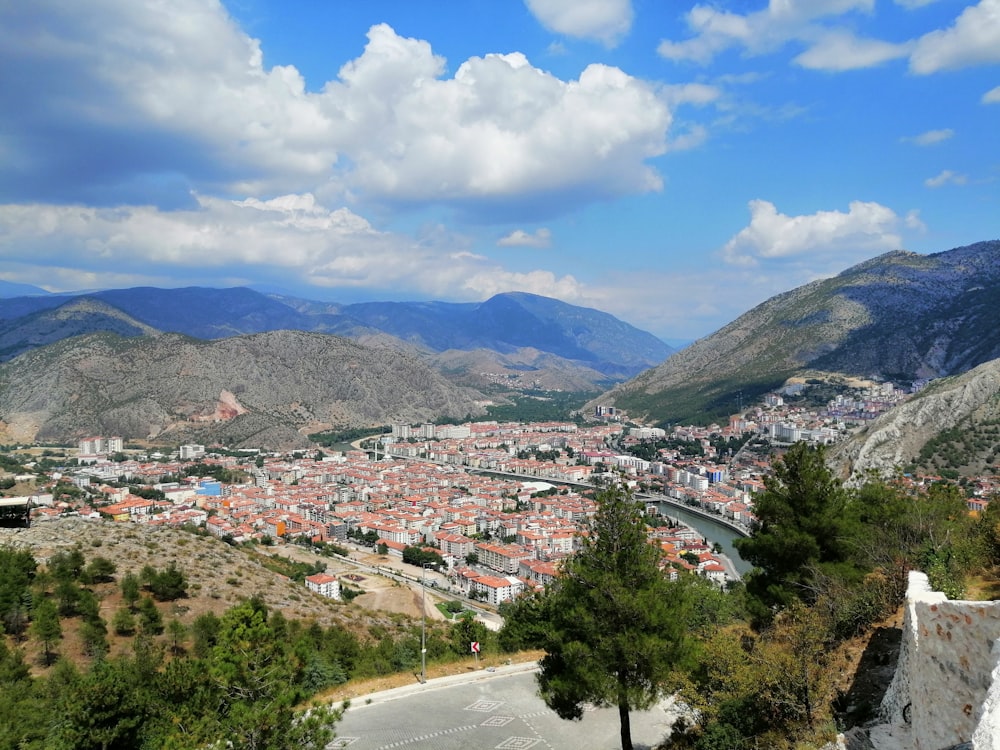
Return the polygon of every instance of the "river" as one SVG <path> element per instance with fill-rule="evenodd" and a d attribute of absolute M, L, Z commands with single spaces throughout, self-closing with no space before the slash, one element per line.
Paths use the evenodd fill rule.
<path fill-rule="evenodd" d="M 718 543 L 733 565 L 741 575 L 748 573 L 752 566 L 740 557 L 734 545 L 734 540 L 744 537 L 735 531 L 720 523 L 715 522 L 711 519 L 691 512 L 679 506 L 669 503 L 662 502 L 654 504 L 660 514 L 674 519 L 694 529 L 703 537 L 707 539 L 709 544 Z"/>

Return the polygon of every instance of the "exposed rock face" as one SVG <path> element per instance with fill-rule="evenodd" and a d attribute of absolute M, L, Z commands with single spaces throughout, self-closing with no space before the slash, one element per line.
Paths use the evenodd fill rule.
<path fill-rule="evenodd" d="M 884 414 L 861 432 L 834 448 L 830 455 L 831 461 L 844 476 L 850 470 L 855 478 L 871 472 L 890 477 L 914 459 L 928 440 L 970 418 L 980 421 L 995 419 L 1000 415 L 1000 360 L 992 360 L 962 375 L 937 381 L 909 401 Z"/>
<path fill-rule="evenodd" d="M 104 333 L 70 339 L 28 353 L 0 366 L 0 415 L 8 436 L 21 440 L 71 440 L 93 433 L 140 439 L 219 441 L 233 445 L 289 447 L 305 443 L 302 433 L 327 428 L 386 424 L 395 421 L 414 422 L 483 413 L 481 394 L 454 386 L 424 365 L 394 351 L 372 349 L 335 336 L 294 331 L 279 331 L 205 342 L 174 334 L 126 339 Z"/>
<path fill-rule="evenodd" d="M 817 281 L 772 298 L 710 336 L 671 356 L 662 364 L 611 390 L 593 402 L 619 406 L 635 416 L 661 421 L 680 421 L 708 413 L 720 416 L 734 412 L 740 391 L 747 400 L 783 383 L 791 375 L 814 371 L 910 380 L 958 374 L 1000 356 L 1000 328 L 995 325 L 995 313 L 1000 296 L 1000 241 L 991 241 L 928 256 L 901 251 L 889 253 L 852 268 L 831 279 Z"/>

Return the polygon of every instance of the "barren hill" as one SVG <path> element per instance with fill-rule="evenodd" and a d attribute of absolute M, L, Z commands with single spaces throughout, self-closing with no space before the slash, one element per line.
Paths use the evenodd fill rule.
<path fill-rule="evenodd" d="M 395 421 L 416 422 L 484 413 L 480 393 L 455 386 L 426 366 L 395 351 L 369 348 L 339 337 L 295 331 L 277 331 L 205 342 L 174 334 L 134 338 L 97 334 L 69 339 L 26 353 L 0 367 L 0 430 L 7 440 L 24 441 L 40 440 L 69 441 L 91 434 L 119 435 L 128 439 L 153 439 L 288 448 L 307 444 L 303 434 L 327 428 L 382 425 Z"/>

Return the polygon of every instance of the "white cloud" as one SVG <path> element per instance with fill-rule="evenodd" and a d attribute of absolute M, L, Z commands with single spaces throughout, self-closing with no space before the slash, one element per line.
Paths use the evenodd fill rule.
<path fill-rule="evenodd" d="M 524 55 L 514 53 L 469 59 L 460 66 L 451 80 L 424 81 L 421 85 L 397 86 L 392 99 L 374 98 L 367 89 L 357 91 L 353 78 L 328 86 L 327 92 L 352 104 L 343 118 L 355 124 L 347 148 L 357 168 L 353 183 L 367 192 L 389 199 L 413 202 L 491 200 L 568 192 L 593 198 L 661 189 L 662 179 L 644 160 L 663 153 L 671 117 L 667 106 L 648 85 L 612 67 L 596 64 L 588 66 L 576 81 L 564 82 L 530 65 Z M 376 53 L 386 36 L 398 39 L 389 27 L 375 27 L 365 53 L 353 66 L 359 71 L 382 66 Z M 392 113 L 371 114 L 365 110 L 390 108 Z"/>
<path fill-rule="evenodd" d="M 0 161 L 0 184 L 19 185 L 13 199 L 47 200 L 58 185 L 60 200 L 88 201 L 99 190 L 104 201 L 134 201 L 136 182 L 162 185 L 165 175 L 174 175 L 182 200 L 189 190 L 249 195 L 311 192 L 338 200 L 455 204 L 467 209 L 486 203 L 561 207 L 661 188 L 662 178 L 646 161 L 665 152 L 671 117 L 668 105 L 651 86 L 611 66 L 591 65 L 575 80 L 562 80 L 533 66 L 522 53 L 473 57 L 459 64 L 453 77 L 445 77 L 445 62 L 426 41 L 401 37 L 386 24 L 371 27 L 363 54 L 346 64 L 318 91 L 308 88 L 296 67 L 264 65 L 260 44 L 245 34 L 215 0 L 173 0 L 169 3 L 99 0 L 87 4 L 40 0 L 0 10 L 0 91 L 4 91 L 5 133 L 0 136 L 0 154 L 17 154 L 17 159 Z M 594 4 L 623 14 L 629 4 Z"/>
<path fill-rule="evenodd" d="M 983 104 L 1000 103 L 1000 86 L 999 86 L 988 91 L 982 96 L 981 101 Z"/>
<path fill-rule="evenodd" d="M 910 46 L 906 44 L 895 44 L 879 40 L 860 38 L 844 30 L 836 30 L 822 34 L 812 47 L 796 57 L 794 61 L 802 67 L 835 72 L 874 67 L 888 61 L 907 56 Z"/>
<path fill-rule="evenodd" d="M 820 211 L 811 215 L 790 216 L 779 213 L 773 203 L 759 199 L 750 201 L 751 223 L 726 243 L 722 250 L 722 257 L 727 263 L 745 266 L 753 266 L 764 260 L 825 256 L 843 264 L 843 259 L 899 248 L 902 241 L 898 233 L 900 218 L 890 209 L 877 203 L 856 201 L 851 202 L 846 213 L 838 211 Z"/>
<path fill-rule="evenodd" d="M 748 54 L 757 55 L 775 51 L 791 41 L 799 41 L 810 47 L 800 58 L 800 64 L 815 68 L 841 70 L 877 64 L 900 54 L 892 44 L 856 39 L 843 32 L 833 36 L 821 23 L 822 19 L 855 11 L 872 12 L 875 0 L 770 0 L 767 8 L 746 14 L 733 13 L 698 4 L 686 14 L 686 22 L 694 36 L 682 41 L 663 40 L 658 47 L 658 53 L 666 59 L 707 64 L 719 53 L 731 48 L 742 48 Z M 838 52 L 852 55 L 846 59 L 834 55 Z"/>
<path fill-rule="evenodd" d="M 165 212 L 149 206 L 106 209 L 81 206 L 18 204 L 0 206 L 0 254 L 9 264 L 35 268 L 34 284 L 51 282 L 47 263 L 63 268 L 64 278 L 95 280 L 87 286 L 109 286 L 112 276 L 135 283 L 203 283 L 206 278 L 218 285 L 220 277 L 231 283 L 263 283 L 323 287 L 383 289 L 393 287 L 410 289 L 414 295 L 472 296 L 498 285 L 552 295 L 554 289 L 565 297 L 579 294 L 580 284 L 571 276 L 557 276 L 544 269 L 514 274 L 486 258 L 467 252 L 459 237 L 433 229 L 420 239 L 378 231 L 367 220 L 345 208 L 327 210 L 310 195 L 287 195 L 268 201 L 231 201 L 197 195 L 197 209 Z"/>
<path fill-rule="evenodd" d="M 660 91 L 668 105 L 672 108 L 685 104 L 690 104 L 696 106 L 704 106 L 719 100 L 722 93 L 720 87 L 701 83 L 688 83 L 684 84 L 672 84 L 663 86 Z"/>
<path fill-rule="evenodd" d="M 920 146 L 927 146 L 937 144 L 953 137 L 955 132 L 951 129 L 937 129 L 924 132 L 915 136 L 911 136 L 900 138 L 903 143 L 910 143 Z"/>
<path fill-rule="evenodd" d="M 615 46 L 630 30 L 633 19 L 633 12 L 631 0 L 525 0 L 525 4 L 540 23 L 551 31 L 569 36 L 597 40 L 609 47 Z"/>
<path fill-rule="evenodd" d="M 967 176 L 953 171 L 946 169 L 934 177 L 926 179 L 923 184 L 927 187 L 934 189 L 949 185 L 965 185 L 968 180 Z"/>
<path fill-rule="evenodd" d="M 907 229 L 913 230 L 923 234 L 927 229 L 926 225 L 920 217 L 919 210 L 913 209 L 908 212 L 904 219 L 904 224 Z"/>
<path fill-rule="evenodd" d="M 521 229 L 515 230 L 509 234 L 499 239 L 496 244 L 502 247 L 521 247 L 548 248 L 551 244 L 551 231 L 545 227 L 537 229 L 534 233 L 529 233 Z"/>
<path fill-rule="evenodd" d="M 926 34 L 918 40 L 910 60 L 910 69 L 917 74 L 928 74 L 946 70 L 952 70 L 970 66 L 1000 62 L 1000 0 L 980 0 L 979 4 L 965 8 L 951 27 Z"/>
<path fill-rule="evenodd" d="M 901 6 L 909 10 L 915 9 L 929 5 L 937 1 L 938 0 L 894 0 L 896 4 Z"/>

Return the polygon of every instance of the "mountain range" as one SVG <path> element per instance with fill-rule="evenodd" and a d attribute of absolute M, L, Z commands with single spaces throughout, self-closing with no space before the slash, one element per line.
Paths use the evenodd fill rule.
<path fill-rule="evenodd" d="M 298 447 L 308 432 L 481 415 L 490 399 L 471 386 L 500 385 L 588 390 L 635 373 L 669 355 L 672 350 L 653 336 L 602 312 L 524 293 L 501 294 L 481 303 L 368 303 L 345 306 L 263 294 L 249 289 L 136 288 L 71 295 L 38 294 L 0 299 L 0 440 L 24 442 L 39 440 L 67 441 L 95 432 L 139 439 Z"/>
<path fill-rule="evenodd" d="M 206 340 L 277 330 L 294 330 L 332 334 L 400 349 L 415 356 L 431 358 L 446 353 L 479 351 L 478 365 L 509 374 L 530 373 L 552 368 L 575 372 L 577 381 L 596 391 L 595 385 L 626 379 L 665 359 L 674 351 L 660 340 L 606 313 L 527 293 L 502 293 L 480 303 L 406 302 L 374 302 L 342 305 L 264 294 L 245 288 L 217 289 L 198 288 L 166 289 L 146 287 L 93 292 L 81 295 L 36 295 L 0 299 L 0 360 L 10 359 L 26 351 L 71 336 L 110 330 L 125 336 L 147 335 L 153 332 L 175 332 Z M 453 371 L 462 358 L 451 356 Z"/>
<path fill-rule="evenodd" d="M 713 334 L 698 341 L 636 377 L 612 388 L 590 404 L 614 405 L 638 419 L 661 423 L 700 422 L 723 418 L 794 376 L 835 373 L 905 382 L 960 374 L 1000 356 L 1000 328 L 995 324 L 1000 295 L 1000 241 L 989 241 L 930 255 L 893 251 L 848 269 L 835 277 L 819 280 L 771 298 Z"/>

